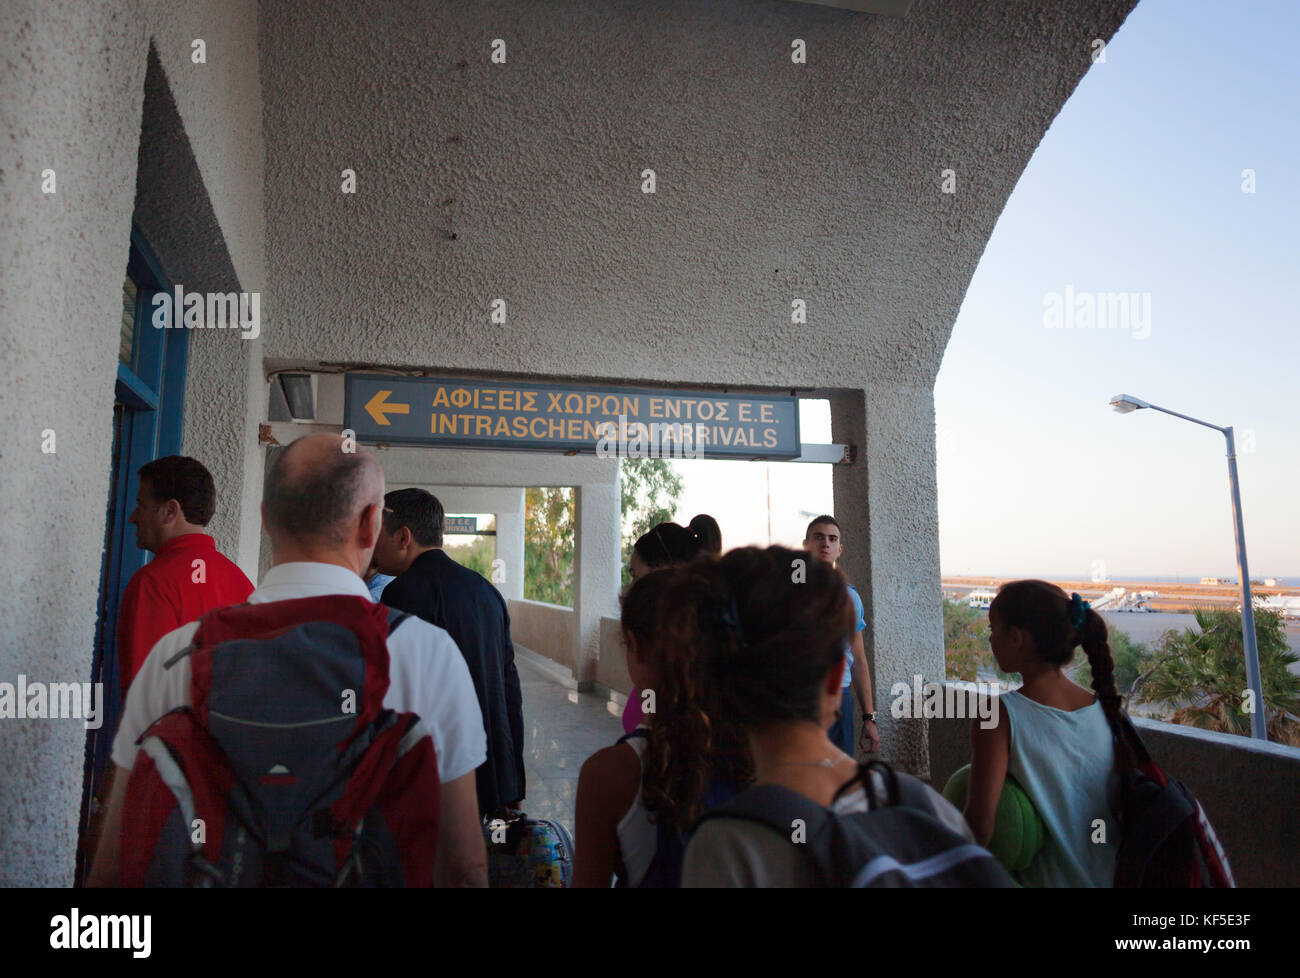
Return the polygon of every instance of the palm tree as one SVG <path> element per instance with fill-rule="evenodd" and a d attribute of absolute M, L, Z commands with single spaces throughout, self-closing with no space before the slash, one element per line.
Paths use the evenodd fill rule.
<path fill-rule="evenodd" d="M 1250 736 L 1250 714 L 1243 710 L 1247 687 L 1241 613 L 1232 611 L 1196 609 L 1196 628 L 1166 632 L 1156 645 L 1156 664 L 1134 682 L 1134 691 L 1141 687 L 1143 700 L 1152 703 L 1163 703 L 1173 708 L 1170 721 L 1204 729 Z M 1280 614 L 1261 608 L 1254 611 L 1264 703 L 1255 708 L 1263 708 L 1269 740 L 1300 747 L 1300 677 L 1289 669 L 1300 657 L 1288 647 Z"/>

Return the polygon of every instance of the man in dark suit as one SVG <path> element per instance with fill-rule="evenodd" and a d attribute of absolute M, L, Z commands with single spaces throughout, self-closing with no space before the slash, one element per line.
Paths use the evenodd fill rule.
<path fill-rule="evenodd" d="M 455 562 L 443 551 L 444 509 L 437 498 L 423 489 L 409 488 L 386 494 L 383 524 L 373 559 L 379 571 L 396 577 L 383 591 L 383 604 L 417 616 L 448 631 L 467 662 L 480 705 L 487 738 L 487 758 L 475 773 L 481 812 L 495 815 L 505 806 L 516 807 L 525 796 L 522 695 L 511 642 L 507 606 L 499 591 L 479 574 Z"/>

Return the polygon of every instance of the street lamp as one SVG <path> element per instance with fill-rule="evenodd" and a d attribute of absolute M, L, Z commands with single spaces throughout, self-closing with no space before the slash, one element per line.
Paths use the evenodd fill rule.
<path fill-rule="evenodd" d="M 1248 684 L 1255 701 L 1255 708 L 1251 715 L 1252 738 L 1267 741 L 1264 702 L 1244 533 L 1233 430 L 1231 426 L 1224 428 L 1150 403 L 1129 395 L 1121 394 L 1110 399 L 1110 406 L 1116 411 L 1123 414 L 1147 408 L 1171 415 L 1221 432 L 1227 440 L 1227 453 L 1239 573 L 1242 592 L 1242 622 Z"/>

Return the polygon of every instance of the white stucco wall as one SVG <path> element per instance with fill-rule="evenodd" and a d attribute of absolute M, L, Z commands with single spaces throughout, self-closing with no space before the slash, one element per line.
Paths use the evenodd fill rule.
<path fill-rule="evenodd" d="M 150 27 L 210 208 L 196 207 L 193 198 L 159 202 L 164 212 L 146 230 L 165 264 L 172 258 L 172 273 L 187 289 L 259 292 L 262 335 L 274 328 L 277 306 L 266 286 L 265 223 L 257 0 L 179 3 L 158 0 L 146 6 Z M 263 338 L 244 340 L 235 331 L 213 330 L 191 332 L 182 451 L 201 460 L 213 474 L 221 503 L 209 528 L 219 547 L 252 577 L 256 574 L 260 527 L 256 505 L 240 505 L 238 501 L 261 501 L 262 453 L 257 442 L 257 421 L 263 416 L 267 395 L 261 368 Z M 183 216 L 209 212 L 213 220 L 208 228 L 186 228 Z M 205 41 L 206 64 L 192 62 L 193 40 Z M 167 248 L 159 240 L 170 235 L 177 235 Z M 195 246 L 200 240 L 210 245 L 206 253 Z M 167 181 L 159 181 L 160 193 L 167 194 Z"/>
<path fill-rule="evenodd" d="M 859 445 L 856 464 L 832 466 L 835 515 L 841 526 L 845 551 L 839 564 L 862 596 L 865 616 L 864 646 L 874 686 L 874 705 L 886 760 L 923 777 L 930 761 L 924 722 L 901 726 L 889 716 L 887 692 L 895 682 L 911 683 L 913 676 L 943 680 L 946 668 L 941 615 L 933 395 L 931 385 L 878 382 L 861 391 L 837 394 L 831 397 L 832 439 Z"/>
<path fill-rule="evenodd" d="M 3 209 L 3 256 L 0 260 L 0 317 L 7 335 L 0 364 L 0 421 L 10 436 L 0 444 L 0 494 L 7 516 L 0 540 L 0 563 L 16 571 L 0 592 L 0 679 L 83 682 L 90 678 L 112 431 L 111 415 L 122 285 L 127 263 L 146 40 L 128 18 L 109 14 L 107 7 L 70 1 L 26 4 L 0 34 L 0 109 L 9 138 L 0 141 L 0 205 Z M 69 884 L 72 879 L 85 735 L 80 721 L 0 719 L 0 754 L 6 767 L 0 791 L 0 885 Z M 57 454 L 41 454 L 41 432 L 48 428 L 56 433 Z M 57 193 L 41 194 L 42 169 L 56 170 Z"/>
<path fill-rule="evenodd" d="M 215 207 L 233 242 L 229 253 L 240 273 L 257 282 L 262 262 L 261 142 L 251 136 L 231 145 L 230 132 L 260 133 L 254 0 L 219 0 L 201 5 L 43 0 L 6 4 L 0 38 L 0 114 L 9 137 L 0 142 L 0 248 L 0 320 L 9 338 L 0 357 L 0 425 L 13 436 L 0 444 L 0 497 L 7 513 L 0 562 L 15 570 L 0 596 L 0 681 L 84 682 L 90 678 L 107 497 L 122 282 L 127 268 L 150 37 L 154 37 L 188 126 L 205 180 L 218 191 Z M 67 885 L 73 877 L 85 734 L 79 721 L 0 719 L 0 853 L 0 885 Z M 241 388 L 253 365 L 246 350 L 215 370 L 202 339 L 193 345 L 184 448 L 206 461 L 221 485 L 245 491 L 257 457 L 238 445 L 251 410 Z M 237 548 L 247 571 L 255 568 L 256 536 L 247 534 L 243 509 L 234 505 L 216 535 L 228 552 Z M 208 74 L 180 70 L 193 36 L 209 39 Z M 41 194 L 41 171 L 56 170 L 57 194 Z M 41 431 L 56 431 L 57 454 L 41 454 Z M 213 53 L 237 51 L 242 65 L 225 64 Z"/>
<path fill-rule="evenodd" d="M 496 513 L 496 558 L 503 561 L 503 579 L 497 584 L 506 600 L 521 600 L 524 594 L 525 574 L 525 529 L 526 509 L 523 489 L 519 489 L 519 506 L 513 509 L 499 508 Z"/>

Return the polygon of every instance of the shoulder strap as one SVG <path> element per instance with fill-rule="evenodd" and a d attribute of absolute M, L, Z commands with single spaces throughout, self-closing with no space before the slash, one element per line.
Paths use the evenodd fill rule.
<path fill-rule="evenodd" d="M 390 635 L 406 620 L 413 616 L 409 613 L 386 607 L 387 614 L 388 634 Z M 188 645 L 167 659 L 164 663 L 164 668 L 169 669 L 181 659 L 190 655 L 197 649 L 193 638 Z M 246 601 L 232 607 L 251 607 L 251 602 Z M 204 615 L 212 614 L 223 609 L 216 609 Z M 200 633 L 196 629 L 195 638 Z"/>
<path fill-rule="evenodd" d="M 824 885 L 833 885 L 836 878 L 833 862 L 830 830 L 835 820 L 831 811 L 793 790 L 777 785 L 757 785 L 748 788 L 722 804 L 712 808 L 699 818 L 692 830 L 692 835 L 704 822 L 718 818 L 735 818 L 766 825 L 794 845 L 793 834 L 796 828 L 796 820 L 802 821 L 806 833 L 804 841 L 798 846 L 814 863 Z"/>
<path fill-rule="evenodd" d="M 860 763 L 856 774 L 838 788 L 832 800 L 832 804 L 848 793 L 856 785 L 861 784 L 867 799 L 869 809 L 874 810 L 885 807 L 891 807 L 900 804 L 901 793 L 898 776 L 891 766 L 879 759 Z M 883 795 L 878 789 L 878 784 L 872 776 L 875 772 L 880 774 L 880 783 L 884 787 Z"/>
<path fill-rule="evenodd" d="M 197 628 L 189 643 L 183 648 L 164 661 L 163 668 L 169 669 L 182 659 L 192 654 L 196 648 L 195 640 L 200 633 Z M 202 618 L 221 610 L 221 608 L 208 610 L 199 620 L 201 628 Z M 251 602 L 245 600 L 234 607 L 251 607 Z"/>
<path fill-rule="evenodd" d="M 412 617 L 410 613 L 389 607 L 387 608 L 388 616 L 387 622 L 389 635 L 391 635 L 403 622 Z"/>

